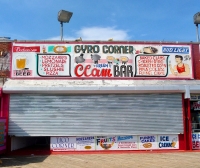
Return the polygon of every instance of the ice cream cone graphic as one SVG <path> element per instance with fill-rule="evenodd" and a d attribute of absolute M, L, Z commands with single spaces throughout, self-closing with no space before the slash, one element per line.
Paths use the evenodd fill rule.
<path fill-rule="evenodd" d="M 172 139 L 172 146 L 174 149 L 177 143 L 177 137 L 176 137 Z"/>

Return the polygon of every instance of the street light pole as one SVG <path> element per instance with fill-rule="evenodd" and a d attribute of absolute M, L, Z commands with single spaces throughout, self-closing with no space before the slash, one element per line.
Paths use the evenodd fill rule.
<path fill-rule="evenodd" d="M 198 28 L 198 24 L 196 24 L 196 30 L 197 38 L 197 42 L 199 42 L 199 33 Z"/>
<path fill-rule="evenodd" d="M 61 41 L 63 41 L 63 22 L 60 22 L 61 26 Z"/>
<path fill-rule="evenodd" d="M 193 16 L 194 25 L 195 23 L 196 27 L 196 32 L 197 38 L 197 42 L 199 42 L 199 37 L 198 24 L 200 24 L 200 12 L 199 12 L 197 13 Z"/>
<path fill-rule="evenodd" d="M 61 26 L 61 41 L 63 41 L 63 23 L 69 23 L 70 20 L 73 14 L 73 13 L 68 11 L 62 10 L 61 9 L 58 13 L 58 21 L 60 22 Z"/>

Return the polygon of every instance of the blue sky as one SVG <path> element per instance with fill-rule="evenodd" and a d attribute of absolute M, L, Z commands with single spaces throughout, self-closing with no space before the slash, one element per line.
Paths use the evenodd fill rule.
<path fill-rule="evenodd" d="M 193 22 L 193 15 L 198 12 L 200 12 L 200 0 L 0 0 L 0 4 L 1 8 L 0 13 L 0 20 L 1 24 L 0 33 L 0 37 L 8 36 L 12 39 L 25 40 L 53 40 L 60 39 L 60 25 L 57 19 L 58 11 L 62 9 L 73 12 L 73 15 L 69 23 L 64 24 L 64 40 L 73 40 L 82 37 L 83 40 L 107 40 L 112 37 L 114 40 L 147 41 L 196 41 L 196 28 Z"/>

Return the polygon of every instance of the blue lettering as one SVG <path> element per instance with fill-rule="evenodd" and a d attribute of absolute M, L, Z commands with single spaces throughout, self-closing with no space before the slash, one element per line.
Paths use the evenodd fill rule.
<path fill-rule="evenodd" d="M 79 137 L 75 139 L 77 140 L 75 141 L 79 141 L 90 140 L 94 139 L 94 137 Z"/>
<path fill-rule="evenodd" d="M 196 134 L 192 134 L 192 139 L 196 139 Z"/>
<path fill-rule="evenodd" d="M 155 136 L 143 136 L 145 137 L 140 137 L 140 141 L 143 143 L 150 142 L 155 142 Z"/>
<path fill-rule="evenodd" d="M 181 53 L 188 54 L 189 52 L 189 47 L 162 47 L 162 52 L 165 53 Z"/>
<path fill-rule="evenodd" d="M 172 143 L 169 142 L 167 143 L 160 142 L 159 144 L 159 148 L 161 148 L 172 147 Z"/>
<path fill-rule="evenodd" d="M 103 64 L 95 64 L 94 67 L 101 68 L 105 67 L 109 67 L 109 65 L 105 63 Z"/>
<path fill-rule="evenodd" d="M 169 136 L 160 136 L 160 141 L 169 141 Z"/>
<path fill-rule="evenodd" d="M 126 140 L 133 139 L 133 136 L 118 136 L 117 140 L 120 141 Z"/>
<path fill-rule="evenodd" d="M 97 146 L 100 142 L 100 139 L 97 139 Z"/>

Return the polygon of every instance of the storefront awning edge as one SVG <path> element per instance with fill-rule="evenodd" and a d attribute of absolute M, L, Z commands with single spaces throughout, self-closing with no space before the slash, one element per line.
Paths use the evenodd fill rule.
<path fill-rule="evenodd" d="M 189 98 L 190 93 L 200 93 L 200 81 L 194 80 L 137 80 L 133 81 L 129 80 L 93 80 L 95 81 L 89 80 L 9 80 L 4 84 L 3 89 L 3 93 L 163 93 L 167 92 L 174 93 L 183 93 L 187 94 L 186 98 Z"/>
<path fill-rule="evenodd" d="M 107 93 L 117 93 L 121 92 L 126 93 L 124 92 L 131 93 L 138 93 L 142 92 L 145 93 L 164 92 L 176 92 L 181 93 L 185 92 L 185 88 L 183 85 L 182 87 L 174 85 L 170 85 L 172 86 L 123 86 L 125 87 L 119 86 L 115 86 L 111 87 L 105 86 L 94 86 L 86 87 L 88 86 L 82 87 L 53 87 L 49 88 L 45 87 L 14 87 L 10 88 L 6 87 L 3 87 L 3 92 L 6 93 L 80 93 L 89 93 L 87 92 L 96 93 L 100 93 L 104 92 Z"/>

